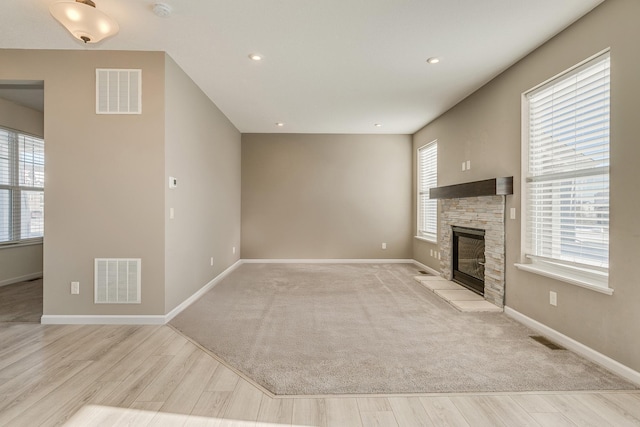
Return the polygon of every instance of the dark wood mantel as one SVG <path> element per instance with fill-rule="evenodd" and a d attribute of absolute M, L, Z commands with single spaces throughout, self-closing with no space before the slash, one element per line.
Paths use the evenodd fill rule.
<path fill-rule="evenodd" d="M 485 196 L 504 195 L 513 195 L 513 177 L 502 177 L 466 183 L 430 188 L 429 197 L 433 199 L 460 198 Z"/>

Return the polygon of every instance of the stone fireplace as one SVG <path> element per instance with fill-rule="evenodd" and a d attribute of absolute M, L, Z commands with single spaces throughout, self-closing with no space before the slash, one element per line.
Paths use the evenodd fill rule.
<path fill-rule="evenodd" d="M 508 177 L 435 188 L 431 190 L 430 197 L 439 199 L 438 203 L 440 226 L 439 233 L 440 265 L 442 276 L 448 280 L 453 280 L 453 228 L 458 227 L 482 231 L 484 235 L 484 298 L 499 307 L 504 307 L 505 269 L 505 199 L 507 194 L 513 194 L 512 177 Z"/>
<path fill-rule="evenodd" d="M 449 280 L 453 279 L 452 261 L 453 249 L 453 226 L 484 230 L 484 252 L 485 256 L 484 275 L 484 298 L 499 307 L 504 307 L 504 271 L 505 267 L 504 222 L 505 196 L 484 196 L 476 197 L 445 199 L 439 200 L 440 222 L 439 244 L 441 255 L 440 265 L 443 277 Z"/>

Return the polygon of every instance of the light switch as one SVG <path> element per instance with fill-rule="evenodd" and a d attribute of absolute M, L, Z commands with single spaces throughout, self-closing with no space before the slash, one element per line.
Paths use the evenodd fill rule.
<path fill-rule="evenodd" d="M 510 219 L 516 219 L 516 208 L 510 208 Z"/>
<path fill-rule="evenodd" d="M 471 165 L 470 160 L 467 160 L 466 163 L 466 169 L 469 170 L 471 169 Z"/>
<path fill-rule="evenodd" d="M 174 209 L 175 208 L 171 207 L 169 213 L 169 217 L 170 219 L 174 219 Z"/>
<path fill-rule="evenodd" d="M 462 171 L 465 171 L 466 169 L 466 162 L 463 161 L 462 164 Z"/>

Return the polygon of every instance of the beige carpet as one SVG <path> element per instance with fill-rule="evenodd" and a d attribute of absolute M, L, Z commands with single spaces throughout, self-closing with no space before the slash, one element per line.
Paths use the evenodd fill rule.
<path fill-rule="evenodd" d="M 551 350 L 530 338 L 533 332 L 500 313 L 460 313 L 413 279 L 418 270 L 414 265 L 396 264 L 244 264 L 173 320 L 172 325 L 274 393 L 281 395 L 304 395 L 358 393 L 460 392 L 634 389 L 633 385 L 566 350 Z"/>

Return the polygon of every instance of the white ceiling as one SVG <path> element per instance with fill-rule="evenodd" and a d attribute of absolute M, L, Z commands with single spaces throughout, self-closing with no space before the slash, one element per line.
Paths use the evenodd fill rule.
<path fill-rule="evenodd" d="M 95 0 L 97 7 L 115 19 L 120 24 L 120 33 L 96 45 L 84 45 L 74 39 L 49 13 L 49 4 L 61 0 L 0 0 L 0 48 L 139 50 L 167 51 L 242 133 L 275 132 L 320 133 L 414 133 L 505 69 L 602 2 L 603 0 L 146 0 Z M 152 12 L 153 4 L 161 1 L 173 7 L 173 15 L 161 19 Z M 254 51 L 265 56 L 262 62 L 252 62 L 247 56 Z M 427 64 L 426 59 L 435 56 L 442 60 L 438 65 Z M 275 122 L 285 122 L 285 127 L 276 127 Z"/>

